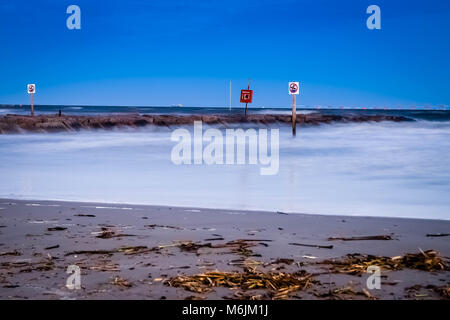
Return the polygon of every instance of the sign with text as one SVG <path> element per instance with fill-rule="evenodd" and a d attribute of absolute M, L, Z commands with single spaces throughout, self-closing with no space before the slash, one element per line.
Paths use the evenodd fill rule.
<path fill-rule="evenodd" d="M 241 90 L 240 101 L 242 103 L 252 103 L 253 91 L 254 90 Z"/>
<path fill-rule="evenodd" d="M 299 82 L 289 82 L 289 94 L 292 95 L 298 95 L 299 93 Z"/>

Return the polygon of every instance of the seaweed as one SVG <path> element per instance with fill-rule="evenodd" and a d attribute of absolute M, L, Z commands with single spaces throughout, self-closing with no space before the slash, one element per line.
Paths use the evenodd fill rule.
<path fill-rule="evenodd" d="M 218 271 L 210 272 L 189 276 L 184 276 L 180 275 L 165 281 L 166 286 L 179 287 L 192 292 L 201 293 L 209 292 L 215 287 L 226 287 L 232 289 L 239 289 L 243 291 L 261 289 L 269 290 L 269 296 L 274 299 L 286 299 L 290 293 L 308 288 L 313 283 L 312 276 L 303 270 L 295 273 L 269 272 L 265 273 L 251 268 L 245 268 L 243 272 L 224 272 Z"/>
<path fill-rule="evenodd" d="M 427 271 L 438 271 L 442 270 L 449 271 L 450 267 L 447 261 L 440 257 L 436 251 L 432 250 L 428 250 L 426 251 L 421 251 L 418 253 L 408 253 L 402 256 L 390 257 L 381 257 L 372 255 L 350 254 L 346 255 L 344 259 L 340 260 L 325 260 L 317 263 L 331 265 L 331 271 L 337 273 L 360 274 L 366 271 L 369 266 L 374 265 L 389 270 L 401 270 L 405 268 Z"/>

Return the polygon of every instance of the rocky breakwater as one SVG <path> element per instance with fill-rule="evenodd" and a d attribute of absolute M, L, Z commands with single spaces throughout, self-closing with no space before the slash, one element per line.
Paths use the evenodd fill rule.
<path fill-rule="evenodd" d="M 242 115 L 226 115 L 222 114 L 212 115 L 141 115 L 137 114 L 115 115 L 79 116 L 73 115 L 38 115 L 33 117 L 21 115 L 10 115 L 0 116 L 0 133 L 41 132 L 55 132 L 100 129 L 105 129 L 127 127 L 141 127 L 150 125 L 163 126 L 168 126 L 191 125 L 195 121 L 201 121 L 204 123 L 212 125 L 223 125 L 244 123 L 260 125 L 279 124 L 291 125 L 291 115 L 265 114 L 255 114 L 246 116 Z M 317 113 L 311 114 L 298 114 L 296 120 L 299 125 L 316 125 L 325 123 L 344 122 L 369 122 L 392 121 L 398 122 L 411 120 L 401 116 L 379 115 L 328 115 Z"/>

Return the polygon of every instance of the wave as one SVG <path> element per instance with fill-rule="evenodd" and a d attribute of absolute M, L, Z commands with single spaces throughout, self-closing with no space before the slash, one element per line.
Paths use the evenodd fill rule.
<path fill-rule="evenodd" d="M 289 126 L 280 127 L 280 170 L 276 176 L 261 176 L 257 165 L 210 166 L 206 165 L 174 165 L 169 156 L 175 143 L 170 140 L 172 130 L 168 128 L 43 134 L 0 135 L 0 197 L 54 199 L 170 205 L 232 209 L 248 209 L 305 213 L 450 219 L 450 161 L 450 122 L 424 121 L 396 123 L 388 122 L 370 123 L 334 124 L 298 128 L 296 139 L 292 138 Z"/>

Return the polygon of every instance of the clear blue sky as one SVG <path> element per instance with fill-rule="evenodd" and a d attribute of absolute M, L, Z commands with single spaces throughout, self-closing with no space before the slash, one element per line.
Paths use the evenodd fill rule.
<path fill-rule="evenodd" d="M 233 80 L 233 105 L 239 105 L 239 90 L 245 87 L 250 76 L 254 91 L 254 106 L 288 106 L 287 81 L 301 81 L 300 104 L 356 107 L 450 105 L 450 1 L 446 0 L 338 0 L 297 0 L 167 1 L 136 0 L 122 1 L 63 0 L 43 1 L 0 0 L 0 103 L 29 103 L 29 98 L 25 91 L 27 83 L 37 83 L 36 104 L 147 105 L 223 106 L 228 104 L 228 81 Z M 382 30 L 366 29 L 366 9 L 372 3 L 381 7 Z M 66 9 L 71 3 L 81 7 L 81 30 L 67 30 L 66 25 Z"/>

